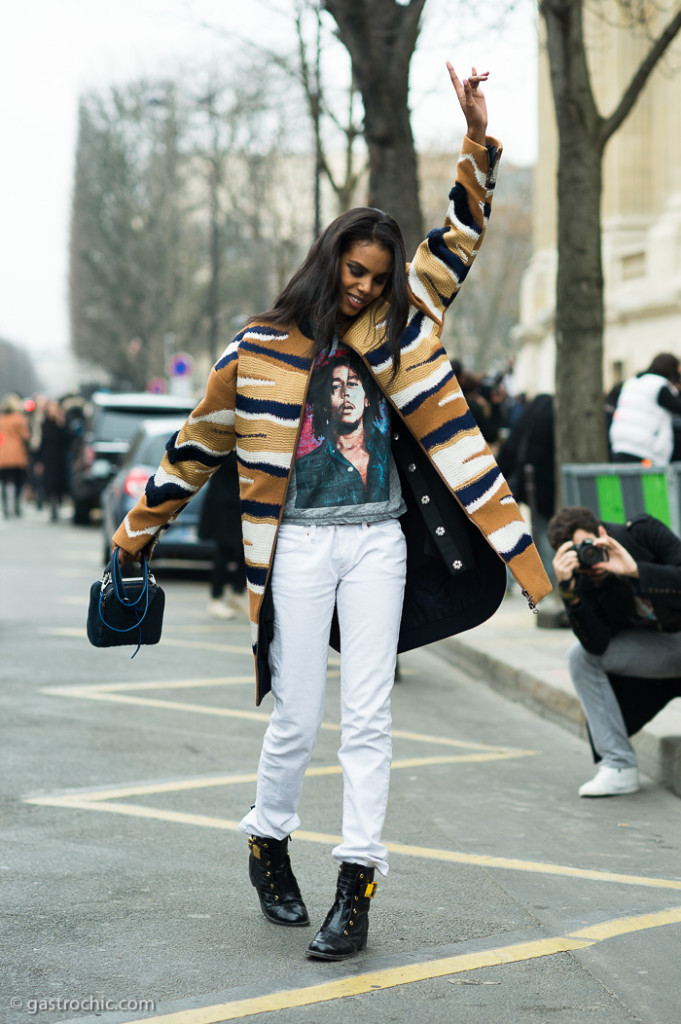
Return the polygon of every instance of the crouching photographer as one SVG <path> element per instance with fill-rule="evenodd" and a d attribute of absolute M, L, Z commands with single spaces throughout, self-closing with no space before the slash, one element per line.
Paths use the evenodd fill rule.
<path fill-rule="evenodd" d="M 599 522 L 589 509 L 570 505 L 553 516 L 548 525 L 548 540 L 556 553 L 552 564 L 571 627 L 578 641 L 567 654 L 571 679 L 583 707 L 596 760 L 600 762 L 596 776 L 579 788 L 580 797 L 613 796 L 636 792 L 640 787 L 637 757 L 629 739 L 673 697 L 681 694 L 681 540 L 660 521 L 648 515 L 640 515 L 624 525 Z"/>

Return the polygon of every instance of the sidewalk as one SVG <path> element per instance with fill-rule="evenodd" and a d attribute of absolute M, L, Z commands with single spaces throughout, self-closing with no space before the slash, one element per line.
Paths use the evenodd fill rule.
<path fill-rule="evenodd" d="M 526 704 L 543 716 L 553 720 L 586 739 L 587 735 L 583 713 L 567 671 L 566 652 L 575 639 L 569 628 L 538 628 L 538 615 L 531 613 L 517 587 L 504 601 L 492 619 L 471 631 L 440 642 L 439 648 L 447 658 L 513 700 Z M 681 796 L 681 697 L 671 702 L 633 738 L 642 773 Z M 556 608 L 548 598 L 543 604 L 550 609 Z"/>

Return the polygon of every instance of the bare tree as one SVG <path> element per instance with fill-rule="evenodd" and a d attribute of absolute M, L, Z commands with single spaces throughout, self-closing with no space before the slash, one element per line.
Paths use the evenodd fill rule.
<path fill-rule="evenodd" d="M 336 21 L 340 38 L 350 54 L 353 74 L 359 88 L 364 106 L 364 134 L 369 154 L 369 204 L 397 215 L 406 241 L 408 251 L 413 251 L 423 237 L 418 185 L 417 164 L 408 101 L 410 63 L 418 38 L 420 19 L 426 0 L 410 0 L 399 4 L 392 0 L 326 0 L 326 8 Z"/>
<path fill-rule="evenodd" d="M 77 356 L 106 368 L 122 386 L 144 387 L 151 376 L 164 374 L 164 337 L 181 319 L 182 297 L 186 295 L 184 283 L 191 280 L 193 265 L 190 224 L 184 206 L 186 192 L 180 141 L 186 129 L 178 105 L 177 92 L 173 84 L 141 82 L 84 97 L 81 103 L 71 226 L 70 299 L 72 346 Z M 162 105 L 162 116 L 154 109 Z"/>
<path fill-rule="evenodd" d="M 355 111 L 357 88 L 355 79 L 352 75 L 347 94 L 348 100 L 345 116 L 341 118 L 327 101 L 323 87 L 322 62 L 323 57 L 321 4 L 319 0 L 296 0 L 295 23 L 298 46 L 298 61 L 297 70 L 306 100 L 312 125 L 315 150 L 315 209 L 314 236 L 318 236 L 321 230 L 321 176 L 326 178 L 336 198 L 337 212 L 342 213 L 352 205 L 355 193 L 366 170 L 363 160 L 357 167 L 355 152 L 355 141 L 363 136 L 362 125 L 356 122 Z M 344 159 L 341 175 L 332 167 L 324 140 L 323 119 L 328 118 L 344 140 Z M 311 55 L 306 44 L 303 22 L 307 10 L 313 11 L 316 27 L 314 47 Z"/>
<path fill-rule="evenodd" d="M 446 349 L 461 360 L 466 369 L 482 373 L 498 372 L 504 369 L 513 355 L 512 329 L 518 320 L 522 275 L 532 252 L 532 168 L 516 168 L 506 163 L 495 191 L 493 216 L 490 224 L 493 240 L 485 249 L 484 258 L 476 264 L 475 273 L 470 275 L 458 296 L 456 315 L 445 320 Z M 437 214 L 441 214 L 442 196 L 446 196 L 446 186 L 443 182 L 438 210 L 434 210 L 428 222 L 435 223 Z"/>
<path fill-rule="evenodd" d="M 649 49 L 610 113 L 605 115 L 598 110 L 588 63 L 584 27 L 585 0 L 540 0 L 539 7 L 546 29 L 546 42 L 558 134 L 558 227 L 557 238 L 558 260 L 555 320 L 556 346 L 556 453 L 558 465 L 568 462 L 600 462 L 607 458 L 603 411 L 603 276 L 601 256 L 601 219 L 602 163 L 606 144 L 628 116 L 653 70 L 681 28 L 681 8 L 677 7 L 660 33 L 650 33 Z M 618 4 L 621 21 L 634 24 L 639 13 L 649 7 L 643 2 L 623 0 Z"/>
<path fill-rule="evenodd" d="M 70 280 L 72 347 L 78 356 L 109 371 L 117 387 L 145 388 L 152 377 L 165 375 L 167 358 L 174 347 L 211 362 L 247 315 L 269 306 L 284 278 L 288 278 L 310 242 L 310 204 L 300 187 L 301 170 L 309 171 L 309 155 L 291 151 L 291 127 L 277 100 L 282 91 L 274 71 L 264 74 L 251 57 L 245 68 L 234 69 L 228 80 L 214 73 L 178 82 L 136 82 L 82 98 L 72 213 Z"/>
<path fill-rule="evenodd" d="M 4 338 L 0 338 L 0 400 L 6 393 L 15 392 L 22 396 L 27 396 L 38 390 L 40 383 L 31 355 L 24 349 Z"/>

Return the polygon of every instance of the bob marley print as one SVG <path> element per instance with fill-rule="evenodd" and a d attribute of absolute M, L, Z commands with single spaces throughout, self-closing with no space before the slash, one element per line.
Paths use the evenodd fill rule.
<path fill-rule="evenodd" d="M 360 359 L 347 348 L 337 348 L 329 354 L 322 354 L 316 361 L 311 379 L 295 464 L 296 480 L 296 508 L 337 507 L 387 501 L 390 493 L 389 418 L 387 403 Z"/>

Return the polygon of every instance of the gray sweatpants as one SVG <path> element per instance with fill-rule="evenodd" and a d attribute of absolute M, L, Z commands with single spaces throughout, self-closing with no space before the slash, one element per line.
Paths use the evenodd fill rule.
<path fill-rule="evenodd" d="M 681 675 L 681 633 L 669 633 L 638 630 L 627 630 L 613 637 L 604 653 L 600 656 L 588 653 L 578 641 L 568 650 L 568 666 L 572 682 L 582 705 L 595 747 L 606 765 L 619 768 L 637 767 L 637 758 L 629 739 L 620 707 L 606 673 L 645 679 L 673 678 Z"/>

